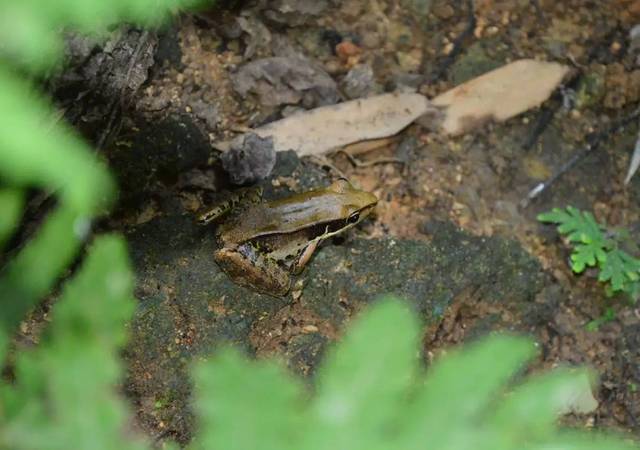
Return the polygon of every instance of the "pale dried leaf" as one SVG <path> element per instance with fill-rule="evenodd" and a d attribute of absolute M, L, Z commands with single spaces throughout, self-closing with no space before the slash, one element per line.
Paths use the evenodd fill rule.
<path fill-rule="evenodd" d="M 441 128 L 446 134 L 458 135 L 491 121 L 501 122 L 539 105 L 547 99 L 569 71 L 568 67 L 555 63 L 525 59 L 516 61 L 482 75 L 458 86 L 434 98 L 432 104 L 444 108 L 445 116 Z M 420 118 L 419 123 L 427 127 L 431 125 Z"/>
<path fill-rule="evenodd" d="M 438 113 L 425 96 L 413 93 L 391 93 L 322 107 L 290 116 L 251 131 L 264 138 L 273 137 L 275 151 L 295 150 L 300 156 L 322 154 L 339 147 L 364 140 L 383 138 L 397 133 L 410 124 L 417 118 L 429 112 Z M 221 150 L 229 149 L 231 144 L 243 136 L 239 136 L 230 143 L 219 143 L 216 147 Z"/>

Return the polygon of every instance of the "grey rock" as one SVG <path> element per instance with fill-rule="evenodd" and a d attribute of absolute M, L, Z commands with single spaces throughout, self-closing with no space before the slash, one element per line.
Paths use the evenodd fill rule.
<path fill-rule="evenodd" d="M 272 40 L 270 31 L 254 14 L 248 14 L 245 16 L 241 16 L 236 19 L 238 25 L 248 36 L 245 40 L 246 47 L 244 54 L 244 58 L 248 60 L 252 58 L 258 49 L 265 49 L 269 48 Z"/>
<path fill-rule="evenodd" d="M 334 81 L 323 69 L 305 58 L 271 57 L 257 60 L 242 66 L 238 71 L 233 81 L 233 87 L 239 94 L 245 96 L 249 93 L 256 94 L 261 105 L 270 106 L 302 103 L 306 108 L 337 103 L 339 96 L 338 91 Z"/>
<path fill-rule="evenodd" d="M 220 121 L 220 117 L 218 109 L 216 105 L 212 104 L 206 102 L 201 99 L 197 99 L 191 102 L 190 106 L 194 114 L 194 115 L 205 122 L 207 129 L 211 130 L 215 130 L 217 126 Z"/>
<path fill-rule="evenodd" d="M 264 138 L 252 133 L 248 133 L 244 138 L 241 145 L 237 147 L 233 147 L 228 151 L 222 154 L 221 159 L 222 165 L 224 169 L 229 175 L 232 183 L 240 185 L 257 181 L 267 177 L 274 168 L 276 161 L 276 154 L 273 143 L 273 138 L 270 137 Z"/>
<path fill-rule="evenodd" d="M 381 92 L 381 86 L 376 82 L 373 70 L 369 64 L 361 64 L 352 68 L 341 81 L 340 84 L 342 91 L 349 99 L 363 98 Z"/>
<path fill-rule="evenodd" d="M 420 86 L 425 80 L 424 75 L 420 74 L 415 74 L 404 72 L 399 72 L 394 74 L 392 80 L 394 89 L 399 91 L 406 92 L 416 92 Z"/>

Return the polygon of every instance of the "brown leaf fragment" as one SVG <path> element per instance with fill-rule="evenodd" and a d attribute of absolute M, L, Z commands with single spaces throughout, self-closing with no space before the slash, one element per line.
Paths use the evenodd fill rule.
<path fill-rule="evenodd" d="M 508 64 L 464 83 L 432 99 L 433 105 L 444 108 L 444 120 L 440 127 L 445 134 L 458 135 L 485 124 L 490 121 L 501 122 L 537 106 L 547 100 L 569 71 L 568 67 L 557 63 L 523 59 Z M 429 128 L 422 118 L 417 122 Z"/>

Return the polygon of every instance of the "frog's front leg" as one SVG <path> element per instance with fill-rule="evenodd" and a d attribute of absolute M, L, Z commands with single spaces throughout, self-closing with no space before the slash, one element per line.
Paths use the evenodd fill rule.
<path fill-rule="evenodd" d="M 312 240 L 304 249 L 299 256 L 292 267 L 292 271 L 295 275 L 300 274 L 306 265 L 310 260 L 313 254 L 321 241 L 317 240 Z"/>
<path fill-rule="evenodd" d="M 214 257 L 216 261 L 223 271 L 236 283 L 243 286 L 252 288 L 262 293 L 280 297 L 286 295 L 290 288 L 291 281 L 291 277 L 289 273 L 278 265 L 275 261 L 257 252 L 249 245 L 243 245 L 236 249 L 223 248 L 215 252 Z"/>
<path fill-rule="evenodd" d="M 324 233 L 310 241 L 302 251 L 297 258 L 291 270 L 296 275 L 302 272 L 302 271 L 306 265 L 310 260 L 313 254 L 323 240 L 332 235 L 327 228 Z"/>

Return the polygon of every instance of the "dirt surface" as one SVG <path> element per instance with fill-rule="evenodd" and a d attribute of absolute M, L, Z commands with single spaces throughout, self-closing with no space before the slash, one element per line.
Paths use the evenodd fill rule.
<path fill-rule="evenodd" d="M 640 435 L 640 309 L 621 298 L 608 299 L 592 272 L 574 277 L 567 263 L 568 251 L 553 227 L 542 226 L 534 219 L 539 212 L 570 205 L 593 211 L 599 221 L 637 233 L 640 228 L 640 176 L 623 183 L 638 130 L 636 120 L 608 132 L 632 114 L 640 100 L 640 45 L 629 32 L 640 20 L 638 0 L 570 1 L 532 0 L 371 0 L 324 1 L 284 0 L 276 2 L 219 2 L 219 8 L 177 16 L 174 22 L 151 36 L 142 34 L 145 45 L 154 45 L 154 62 L 142 87 L 116 108 L 107 100 L 99 130 L 82 129 L 97 142 L 104 141 L 104 152 L 121 183 L 120 208 L 103 226 L 128 232 L 139 277 L 140 309 L 133 326 L 134 340 L 127 354 L 131 370 L 126 388 L 137 408 L 140 426 L 157 439 L 189 440 L 190 418 L 184 403 L 190 389 L 181 378 L 189 359 L 230 339 L 257 356 L 283 353 L 293 369 L 308 376 L 327 343 L 338 338 L 343 322 L 378 293 L 396 292 L 416 304 L 425 324 L 425 356 L 495 328 L 525 331 L 537 337 L 543 351 L 534 371 L 566 363 L 593 366 L 601 376 L 597 412 L 569 420 L 573 425 L 615 427 Z M 211 230 L 193 228 L 190 217 L 230 188 L 213 145 L 249 127 L 255 127 L 305 108 L 395 90 L 415 90 L 430 97 L 519 57 L 561 62 L 574 68 L 572 78 L 543 106 L 501 124 L 490 124 L 456 138 L 443 137 L 414 125 L 380 147 L 357 156 L 357 164 L 339 152 L 323 163 L 300 161 L 293 155 L 278 155 L 275 174 L 263 183 L 268 198 L 323 185 L 339 173 L 380 198 L 375 217 L 353 234 L 321 249 L 302 278 L 304 286 L 287 299 L 263 301 L 229 283 L 207 256 L 213 249 Z M 594 148 L 536 199 L 524 206 L 527 193 L 589 144 Z M 387 252 L 398 265 L 365 267 L 362 254 Z M 263 67 L 247 66 L 268 57 L 290 62 L 277 76 Z M 324 285 L 329 269 L 338 265 L 344 269 L 335 286 Z M 592 331 L 585 325 L 602 318 L 609 307 L 615 314 Z M 473 270 L 480 259 L 494 268 L 485 272 Z M 75 113 L 87 125 L 91 118 L 86 109 Z M 446 271 L 460 276 L 437 285 Z M 330 292 L 331 303 L 312 303 Z"/>
<path fill-rule="evenodd" d="M 146 426 L 160 426 L 172 438 L 185 443 L 192 431 L 192 417 L 188 406 L 191 392 L 187 369 L 193 358 L 210 353 L 221 346 L 230 343 L 257 357 L 280 355 L 292 370 L 304 376 L 311 376 L 327 344 L 339 338 L 346 322 L 383 293 L 401 297 L 411 305 L 428 329 L 424 354 L 432 354 L 438 346 L 434 344 L 450 333 L 460 339 L 465 335 L 480 335 L 493 330 L 514 330 L 530 332 L 538 317 L 544 317 L 545 305 L 535 299 L 544 284 L 545 276 L 538 263 L 515 242 L 498 238 L 474 237 L 448 223 L 430 223 L 431 240 L 396 239 L 391 237 L 365 239 L 351 235 L 346 240 L 325 246 L 286 298 L 272 298 L 237 286 L 211 261 L 216 245 L 213 232 L 194 223 L 190 216 L 168 214 L 135 227 L 128 235 L 138 281 L 137 296 L 141 304 L 131 327 L 131 342 L 126 353 L 130 371 L 126 389 L 139 407 L 140 418 Z M 465 302 L 484 309 L 484 314 L 468 317 L 463 335 L 457 329 L 457 318 L 443 322 L 443 317 Z M 280 160 L 276 170 L 287 166 L 313 173 L 314 169 L 302 167 L 293 153 Z"/>

